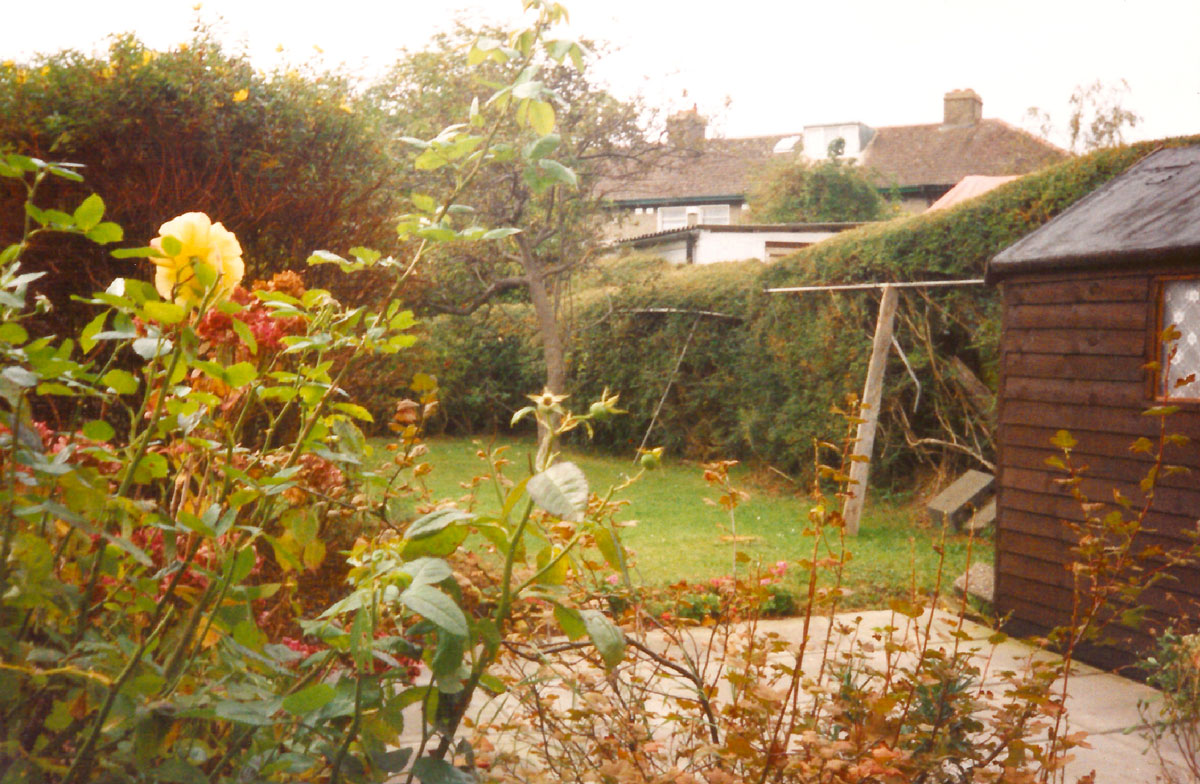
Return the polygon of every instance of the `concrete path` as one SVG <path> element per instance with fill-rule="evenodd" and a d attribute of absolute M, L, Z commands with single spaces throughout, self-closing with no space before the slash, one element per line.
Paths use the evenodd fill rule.
<path fill-rule="evenodd" d="M 1095 770 L 1095 784 L 1149 784 L 1161 780 L 1162 766 L 1144 734 L 1143 715 L 1156 718 L 1161 695 L 1153 688 L 1083 664 L 1074 664 L 1067 686 L 1068 732 L 1086 731 L 1088 748 L 1076 748 L 1066 770 L 1066 784 L 1071 784 Z M 1057 657 L 1022 641 L 1008 639 L 994 646 L 988 642 L 993 630 L 967 620 L 960 623 L 955 616 L 939 611 L 931 620 L 928 614 L 911 621 L 886 610 L 842 614 L 836 617 L 834 628 L 858 628 L 857 639 L 869 639 L 871 630 L 894 624 L 907 639 L 922 638 L 928 628 L 931 647 L 970 652 L 982 672 L 984 691 L 1004 685 L 1000 673 L 1006 670 L 1023 672 L 1031 660 L 1053 660 Z M 804 635 L 802 619 L 760 621 L 758 634 L 772 633 L 796 645 Z M 814 618 L 805 660 L 818 656 L 829 622 Z M 411 713 L 402 746 L 419 740 L 419 714 Z M 851 640 L 835 631 L 831 649 L 842 652 L 851 648 Z M 1180 754 L 1167 744 L 1163 748 L 1168 764 L 1181 764 Z M 884 656 L 881 645 L 878 652 L 865 654 L 868 662 Z M 708 637 L 694 634 L 697 647 Z M 492 702 L 487 709 L 495 712 L 498 706 Z M 1176 777 L 1176 781 L 1187 781 L 1187 777 Z M 647 642 L 654 646 L 653 634 Z"/>
<path fill-rule="evenodd" d="M 1086 731 L 1088 747 L 1071 750 L 1074 758 L 1066 767 L 1068 784 L 1095 770 L 1095 784 L 1149 784 L 1161 780 L 1162 767 L 1145 734 L 1145 725 L 1142 716 L 1157 717 L 1161 694 L 1149 686 L 1076 662 L 1069 680 L 1066 700 L 1069 732 Z M 961 648 L 972 651 L 982 671 L 985 684 L 999 684 L 998 673 L 1008 669 L 1018 671 L 1032 659 L 1059 660 L 1056 656 L 1023 641 L 1008 639 L 994 646 L 987 642 L 994 630 L 965 620 L 957 639 Z M 938 611 L 930 628 L 935 647 L 953 646 L 959 628 L 956 616 Z M 846 623 L 858 622 L 864 630 L 896 622 L 890 610 L 842 614 L 839 619 Z M 794 618 L 760 623 L 764 630 L 774 631 L 789 639 L 800 638 L 801 622 Z M 1168 764 L 1181 765 L 1183 757 L 1168 743 L 1162 748 Z M 917 629 L 922 631 L 930 620 L 927 615 L 915 620 Z"/>

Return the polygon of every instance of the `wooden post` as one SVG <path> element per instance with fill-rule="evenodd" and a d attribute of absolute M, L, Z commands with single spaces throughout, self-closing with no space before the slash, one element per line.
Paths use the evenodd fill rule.
<path fill-rule="evenodd" d="M 849 473 L 851 482 L 843 509 L 846 534 L 857 535 L 868 484 L 869 471 L 878 418 L 886 362 L 892 338 L 895 312 L 897 304 L 897 289 L 891 285 L 884 285 L 862 401 L 863 410 L 860 415 L 864 421 L 859 424 L 854 452 L 855 456 L 864 458 L 853 461 Z"/>

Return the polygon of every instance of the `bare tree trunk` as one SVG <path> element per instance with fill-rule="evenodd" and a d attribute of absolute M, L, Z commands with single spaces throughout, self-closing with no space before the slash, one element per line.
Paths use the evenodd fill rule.
<path fill-rule="evenodd" d="M 546 374 L 545 388 L 552 394 L 563 394 L 566 387 L 565 355 L 562 335 L 549 282 L 544 270 L 535 260 L 529 259 L 527 254 L 525 266 L 529 292 L 536 318 L 538 331 L 542 341 Z M 539 422 L 538 466 L 544 466 L 549 450 L 549 433 Z M 557 427 L 557 421 L 551 421 L 550 426 Z"/>

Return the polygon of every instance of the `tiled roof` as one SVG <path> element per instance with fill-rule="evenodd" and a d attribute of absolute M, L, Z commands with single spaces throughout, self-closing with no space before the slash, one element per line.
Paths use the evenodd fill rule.
<path fill-rule="evenodd" d="M 998 120 L 984 119 L 973 125 L 949 126 L 934 124 L 877 128 L 859 163 L 878 187 L 951 186 L 971 174 L 994 175 L 1025 174 L 1066 157 L 1068 153 L 1033 135 Z M 755 174 L 772 159 L 775 145 L 792 134 L 769 136 L 706 140 L 699 151 L 680 151 L 667 156 L 647 174 L 632 179 L 617 177 L 600 181 L 599 191 L 606 198 L 620 202 L 745 196 Z"/>
<path fill-rule="evenodd" d="M 754 172 L 770 159 L 774 145 L 786 136 L 756 137 L 706 140 L 701 150 L 681 150 L 664 157 L 663 161 L 642 177 L 627 180 L 617 177 L 609 181 L 602 181 L 599 188 L 606 198 L 616 201 L 629 201 L 694 197 L 742 196 L 747 192 Z"/>
<path fill-rule="evenodd" d="M 1066 157 L 1066 152 L 1031 134 L 995 119 L 984 119 L 972 125 L 944 126 L 940 124 L 900 126 L 878 128 L 864 151 L 860 164 L 871 179 L 881 187 L 893 186 L 906 187 L 930 185 L 951 186 L 969 175 L 1004 175 L 1025 174 Z"/>

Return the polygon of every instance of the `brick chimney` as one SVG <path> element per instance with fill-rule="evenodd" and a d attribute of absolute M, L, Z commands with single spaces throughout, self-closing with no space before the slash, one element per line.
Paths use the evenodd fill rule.
<path fill-rule="evenodd" d="M 982 119 L 982 98 L 971 89 L 948 91 L 944 96 L 944 126 L 953 126 L 974 125 Z"/>
<path fill-rule="evenodd" d="M 668 117 L 666 122 L 667 128 L 668 143 L 673 147 L 691 149 L 697 149 L 702 145 L 705 138 L 707 119 L 700 115 L 695 104 L 692 109 L 678 112 Z"/>

